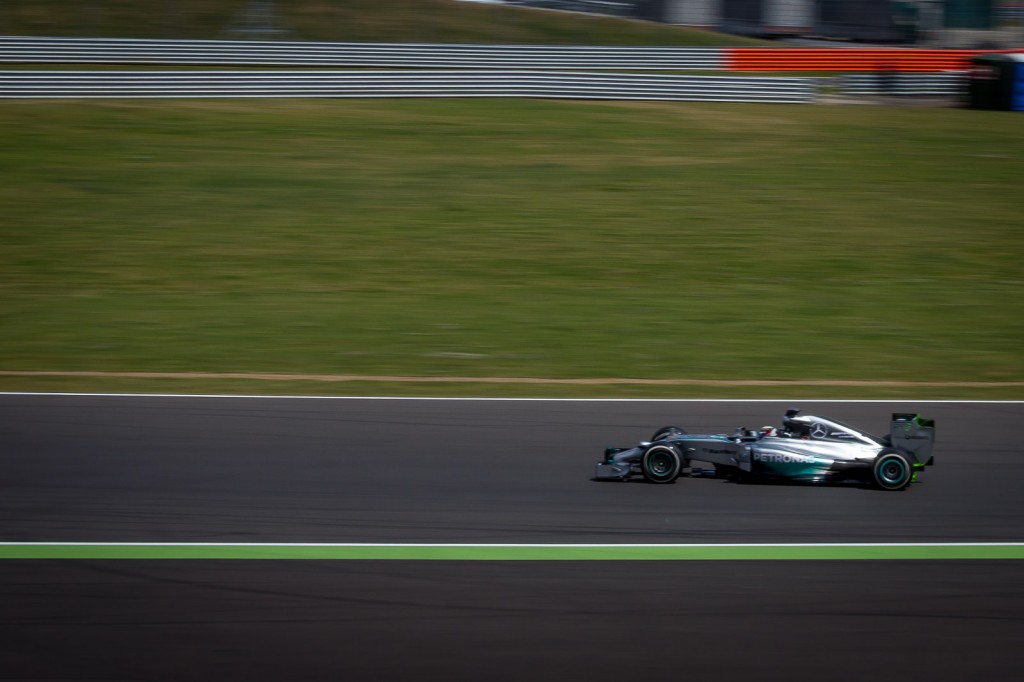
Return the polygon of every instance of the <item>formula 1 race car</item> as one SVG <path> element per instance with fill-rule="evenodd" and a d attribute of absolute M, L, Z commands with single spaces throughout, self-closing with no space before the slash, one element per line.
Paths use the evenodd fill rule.
<path fill-rule="evenodd" d="M 661 427 L 650 439 L 632 448 L 606 448 L 605 459 L 597 464 L 595 480 L 627 480 L 638 474 L 652 483 L 670 483 L 680 476 L 702 476 L 748 480 L 783 480 L 809 482 L 853 481 L 887 490 L 903 490 L 917 479 L 918 472 L 933 464 L 934 422 L 915 414 L 893 413 L 889 436 L 877 437 L 830 418 L 800 415 L 800 409 L 792 408 L 786 412 L 781 429 L 768 426 L 756 431 L 741 427 L 733 434 L 693 435 L 676 426 Z M 693 462 L 709 463 L 714 469 L 693 467 Z"/>

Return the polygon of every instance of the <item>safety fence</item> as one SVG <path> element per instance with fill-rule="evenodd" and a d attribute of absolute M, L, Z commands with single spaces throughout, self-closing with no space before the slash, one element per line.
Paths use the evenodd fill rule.
<path fill-rule="evenodd" d="M 320 43 L 310 42 L 0 37 L 0 62 L 40 63 L 143 64 L 249 66 L 327 66 L 340 67 L 510 69 L 674 70 L 791 71 L 854 71 L 869 72 L 887 69 L 909 72 L 931 72 L 968 69 L 977 50 L 929 50 L 905 48 L 722 48 L 440 44 L 382 43 Z"/>
<path fill-rule="evenodd" d="M 952 72 L 935 74 L 847 74 L 837 77 L 835 83 L 843 94 L 850 96 L 869 95 L 892 95 L 916 97 L 966 98 L 968 87 L 969 77 L 967 73 Z"/>
<path fill-rule="evenodd" d="M 413 68 L 655 70 L 723 70 L 724 55 L 719 48 L 498 45 L 375 43 L 333 43 L 258 41 L 225 41 L 0 37 L 0 62 L 40 63 L 141 64 L 248 66 L 301 66 Z"/>
<path fill-rule="evenodd" d="M 799 71 L 864 72 L 892 71 L 897 72 L 934 72 L 967 70 L 971 68 L 971 58 L 985 51 L 973 50 L 930 50 L 902 48 L 737 48 L 726 50 L 725 68 L 736 71 Z"/>
<path fill-rule="evenodd" d="M 697 76 L 530 71 L 460 71 L 456 70 L 374 71 L 283 70 L 263 71 L 16 71 L 0 71 L 0 98 L 126 98 L 299 97 L 349 98 L 362 97 L 508 97 L 578 99 L 801 103 L 813 101 L 818 81 L 812 78 Z"/>

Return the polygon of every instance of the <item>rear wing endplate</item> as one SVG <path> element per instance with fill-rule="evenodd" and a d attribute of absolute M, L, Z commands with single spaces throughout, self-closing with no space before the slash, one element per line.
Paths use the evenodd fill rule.
<path fill-rule="evenodd" d="M 913 454 L 919 464 L 933 464 L 932 451 L 935 433 L 935 424 L 934 420 L 924 418 L 919 415 L 910 413 L 893 413 L 892 418 L 890 436 L 890 441 L 893 447 L 897 447 Z"/>

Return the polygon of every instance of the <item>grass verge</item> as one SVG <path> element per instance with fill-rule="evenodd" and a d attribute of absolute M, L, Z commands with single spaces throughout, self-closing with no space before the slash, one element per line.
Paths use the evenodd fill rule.
<path fill-rule="evenodd" d="M 866 399 L 919 401 L 926 400 L 972 401 L 970 400 L 1024 400 L 1024 389 L 1017 385 L 966 386 L 827 386 L 794 382 L 770 386 L 699 385 L 673 386 L 653 384 L 579 384 L 462 382 L 458 383 L 421 381 L 412 382 L 350 381 L 345 382 L 225 379 L 146 379 L 55 377 L 0 377 L 0 391 L 20 392 L 146 394 L 309 396 L 339 397 L 354 396 L 485 398 L 619 399 L 762 399 L 790 401 L 821 399 L 849 400 Z"/>
<path fill-rule="evenodd" d="M 171 0 L 5 0 L 0 6 L 0 34 L 69 37 L 97 37 L 203 39 L 237 39 L 245 37 L 263 39 L 327 41 L 414 42 L 715 46 L 772 45 L 770 42 L 649 22 L 506 6 L 439 0 L 294 0 L 273 4 L 276 10 L 269 22 L 266 17 L 257 17 L 256 27 L 270 27 L 277 33 L 247 33 L 247 0 Z"/>
<path fill-rule="evenodd" d="M 4 156 L 0 163 L 0 369 L 348 374 L 491 377 L 1011 382 L 1024 380 L 1024 285 L 1019 180 L 1024 174 L 1024 132 L 1011 114 L 963 110 L 704 104 L 589 103 L 540 101 L 208 100 L 160 102 L 1 102 Z M 0 387 L 113 385 L 114 380 L 7 378 Z M 599 388 L 489 386 L 485 394 L 522 390 L 531 394 L 603 394 Z M 736 389 L 661 387 L 643 394 L 736 397 Z M 926 390 L 933 397 L 966 397 L 978 391 L 952 388 Z M 444 385 L 445 394 L 480 394 L 473 385 Z M 389 387 L 346 385 L 344 391 L 386 393 Z M 995 388 L 1001 397 L 1020 396 L 1020 388 Z M 630 395 L 641 387 L 615 387 L 614 395 Z M 394 388 L 416 394 L 427 385 Z"/>

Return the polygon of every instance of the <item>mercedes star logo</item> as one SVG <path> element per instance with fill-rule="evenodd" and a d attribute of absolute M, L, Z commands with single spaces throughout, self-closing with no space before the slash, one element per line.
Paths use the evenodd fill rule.
<path fill-rule="evenodd" d="M 828 430 L 826 426 L 820 423 L 814 423 L 812 425 L 810 434 L 812 438 L 818 439 L 825 438 L 828 434 Z"/>

